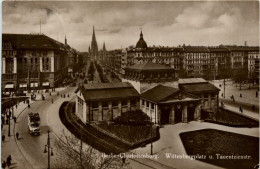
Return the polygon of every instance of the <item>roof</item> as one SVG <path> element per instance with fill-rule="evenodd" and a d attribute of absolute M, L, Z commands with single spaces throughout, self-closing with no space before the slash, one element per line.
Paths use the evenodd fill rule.
<path fill-rule="evenodd" d="M 187 46 L 183 47 L 185 52 L 191 53 L 195 52 L 202 53 L 208 53 L 209 51 L 207 47 L 201 46 Z"/>
<path fill-rule="evenodd" d="M 136 48 L 147 49 L 147 45 L 144 39 L 143 40 L 143 35 L 141 30 L 140 38 L 136 45 Z"/>
<path fill-rule="evenodd" d="M 2 34 L 2 42 L 7 43 L 11 42 L 10 43 L 12 44 L 12 48 L 17 49 L 55 49 L 59 50 L 61 49 L 68 48 L 63 44 L 45 35 L 41 34 Z"/>
<path fill-rule="evenodd" d="M 168 66 L 163 65 L 154 63 L 152 62 L 146 62 L 148 63 L 140 64 L 136 64 L 129 67 L 126 67 L 126 69 L 130 69 L 141 70 L 174 70 L 174 69 Z"/>
<path fill-rule="evenodd" d="M 84 84 L 84 88 L 87 90 L 93 90 L 106 89 L 121 88 L 127 88 L 131 87 L 129 88 L 133 87 L 130 83 L 126 82 L 121 82 L 117 83 L 94 83 Z"/>
<path fill-rule="evenodd" d="M 131 84 L 127 82 L 122 82 L 124 83 L 107 83 L 91 84 L 87 84 L 83 86 L 81 86 L 75 91 L 76 93 L 79 89 L 81 91 L 86 102 L 87 101 L 108 100 L 109 100 L 122 98 L 137 97 L 139 96 L 139 94 L 136 90 Z"/>
<path fill-rule="evenodd" d="M 213 92 L 217 92 L 220 90 L 212 84 L 211 84 L 207 82 L 205 83 L 197 83 L 183 84 L 179 84 L 179 87 L 180 89 L 185 91 L 186 92 L 191 93 L 195 93 L 210 92 L 208 91 Z"/>
<path fill-rule="evenodd" d="M 141 97 L 148 100 L 156 102 L 159 102 L 170 96 L 175 93 L 179 91 L 179 89 L 171 87 L 161 85 L 157 85 L 157 86 L 153 88 L 148 90 L 145 92 L 141 94 Z"/>
<path fill-rule="evenodd" d="M 187 78 L 185 79 L 179 79 L 178 82 L 180 84 L 184 84 L 199 83 L 203 83 L 208 82 L 202 78 Z"/>
<path fill-rule="evenodd" d="M 230 52 L 228 48 L 222 47 L 210 47 L 208 48 L 210 52 Z"/>

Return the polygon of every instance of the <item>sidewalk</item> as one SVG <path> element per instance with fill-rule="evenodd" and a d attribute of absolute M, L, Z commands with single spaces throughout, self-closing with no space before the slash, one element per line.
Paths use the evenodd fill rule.
<path fill-rule="evenodd" d="M 241 114 L 249 117 L 258 121 L 259 121 L 259 114 L 255 112 L 250 111 L 245 109 L 243 109 L 243 113 L 240 112 L 239 107 L 238 107 L 231 105 L 225 104 L 224 108 L 230 110 L 239 114 Z"/>
<path fill-rule="evenodd" d="M 33 168 L 28 161 L 27 162 L 23 155 L 20 151 L 17 146 L 16 139 L 14 133 L 15 129 L 14 128 L 14 120 L 12 119 L 10 119 L 10 137 L 8 137 L 8 125 L 4 124 L 2 131 L 1 129 L 2 135 L 5 135 L 6 141 L 3 143 L 2 141 L 1 148 L 1 162 L 6 161 L 6 157 L 7 159 L 8 155 L 11 155 L 12 159 L 12 163 L 11 167 L 14 168 L 24 168 L 29 169 Z M 20 102 L 17 107 L 16 109 L 14 106 L 14 116 L 18 117 L 21 112 L 25 109 L 26 109 L 28 105 L 26 103 Z M 30 100 L 30 104 L 32 104 L 36 101 L 31 101 L 31 98 Z"/>
<path fill-rule="evenodd" d="M 225 98 L 222 97 L 223 92 L 224 94 L 224 89 L 223 80 L 219 81 L 211 82 L 213 84 L 218 88 L 220 89 L 219 96 L 219 98 L 228 99 L 233 95 L 236 101 L 241 103 L 245 103 L 252 106 L 253 105 L 258 105 L 259 107 L 259 93 L 257 98 L 256 96 L 256 91 L 258 90 L 258 86 L 255 85 L 253 88 L 252 84 L 250 89 L 248 89 L 248 84 L 242 85 L 241 91 L 239 85 L 236 86 L 232 81 L 226 81 L 225 92 Z M 240 98 L 240 93 L 243 96 L 241 97 Z"/>
<path fill-rule="evenodd" d="M 5 142 L 1 144 L 1 162 L 6 161 L 6 159 L 10 154 L 12 158 L 12 163 L 11 168 L 26 169 L 32 169 L 33 167 L 25 158 L 18 148 L 14 132 L 15 132 L 14 120 L 12 119 L 10 119 L 10 137 L 8 137 L 8 125 L 5 124 L 2 129 L 1 131 L 3 136 L 4 134 L 5 136 Z M 17 117 L 17 121 L 19 124 L 19 115 L 28 107 L 27 103 L 21 102 L 17 105 L 17 109 L 14 105 L 14 116 Z M 36 101 L 41 100 L 41 92 L 37 93 L 36 91 L 36 100 L 31 100 L 29 93 L 27 96 L 28 96 L 30 101 L 30 105 L 31 105 L 36 102 Z M 52 92 L 52 95 L 64 89 L 61 88 L 61 89 L 56 90 L 56 92 Z M 47 93 L 42 93 L 46 96 L 44 97 L 47 98 L 49 97 L 49 92 Z"/>

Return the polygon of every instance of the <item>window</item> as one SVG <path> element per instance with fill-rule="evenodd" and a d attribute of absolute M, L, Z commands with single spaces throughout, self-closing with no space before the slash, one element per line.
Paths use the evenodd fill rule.
<path fill-rule="evenodd" d="M 145 102 L 147 101 L 143 100 L 142 101 L 142 105 L 145 106 Z"/>
<path fill-rule="evenodd" d="M 105 102 L 102 102 L 102 107 L 108 107 L 108 105 L 109 105 L 107 101 L 103 101 Z"/>
<path fill-rule="evenodd" d="M 130 99 L 130 104 L 132 105 L 136 105 L 136 99 L 132 99 L 131 101 Z"/>
<path fill-rule="evenodd" d="M 35 58 L 35 63 L 37 63 L 37 58 Z"/>
<path fill-rule="evenodd" d="M 118 106 L 118 101 L 112 101 L 112 107 L 114 107 Z"/>
<path fill-rule="evenodd" d="M 92 104 L 92 108 L 98 108 L 98 102 L 93 102 Z"/>
<path fill-rule="evenodd" d="M 153 103 L 151 103 L 151 109 L 154 109 L 155 104 Z"/>
<path fill-rule="evenodd" d="M 127 105 L 127 100 L 122 100 L 121 102 L 122 106 Z"/>

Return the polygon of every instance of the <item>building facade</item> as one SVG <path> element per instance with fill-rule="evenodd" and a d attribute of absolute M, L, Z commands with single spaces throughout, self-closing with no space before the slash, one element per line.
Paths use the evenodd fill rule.
<path fill-rule="evenodd" d="M 201 102 L 199 97 L 198 97 L 182 91 L 176 88 L 160 85 L 159 85 L 145 92 L 140 95 L 140 109 L 150 117 L 155 124 L 162 124 L 160 125 L 169 124 L 174 124 L 180 122 L 187 122 L 196 120 L 200 119 L 201 113 L 200 114 Z"/>
<path fill-rule="evenodd" d="M 200 98 L 201 100 L 201 114 L 200 118 L 203 119 L 215 119 L 216 121 L 217 116 L 219 101 L 219 93 L 220 89 L 219 89 L 212 84 L 201 78 L 189 78 L 187 79 L 179 79 L 178 84 L 178 88 L 183 91 L 187 93 L 191 94 Z"/>
<path fill-rule="evenodd" d="M 63 77 L 67 75 L 68 67 L 70 63 L 69 59 L 74 58 L 73 62 L 77 61 L 77 52 L 68 46 L 50 38 L 42 34 L 33 35 L 31 34 L 2 34 L 2 91 L 14 91 L 19 89 L 22 90 L 37 89 L 41 88 L 54 87 L 58 85 L 62 82 Z"/>
<path fill-rule="evenodd" d="M 130 83 L 100 83 L 96 84 L 87 84 L 78 88 L 75 92 L 77 97 L 76 102 L 76 113 L 79 118 L 85 123 L 89 123 L 101 121 L 109 121 L 114 119 L 119 116 L 123 113 L 132 110 L 136 110 L 139 106 L 139 95 L 137 91 L 133 87 Z"/>
<path fill-rule="evenodd" d="M 238 69 L 248 67 L 249 57 L 249 53 L 259 53 L 259 47 L 222 45 L 216 46 L 192 46 L 183 44 L 182 46 L 173 47 L 155 46 L 149 47 L 144 39 L 143 33 L 141 31 L 140 37 L 135 47 L 131 46 L 121 51 L 121 53 L 116 55 L 110 55 L 110 60 L 114 60 L 114 65 L 121 65 L 120 70 L 121 74 L 125 74 L 124 69 L 128 66 L 136 64 L 143 64 L 147 62 L 151 62 L 166 65 L 171 67 L 176 70 L 176 77 L 203 77 L 207 79 L 214 79 L 221 78 L 220 74 L 221 70 L 227 68 L 234 69 Z M 117 59 L 119 54 L 121 59 Z"/>
<path fill-rule="evenodd" d="M 123 82 L 127 82 L 131 83 L 138 92 L 141 93 L 159 84 L 178 87 L 177 86 L 177 81 L 175 75 L 175 70 L 171 67 L 159 64 L 156 64 L 151 62 L 147 62 L 143 64 L 138 64 L 131 66 L 125 68 L 125 73 L 122 79 Z"/>

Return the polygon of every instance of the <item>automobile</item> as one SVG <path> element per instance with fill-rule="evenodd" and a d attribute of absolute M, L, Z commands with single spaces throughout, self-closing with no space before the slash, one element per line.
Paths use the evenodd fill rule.
<path fill-rule="evenodd" d="M 33 135 L 40 135 L 41 130 L 40 129 L 40 118 L 39 113 L 29 113 L 28 116 L 28 129 L 30 134 Z"/>

